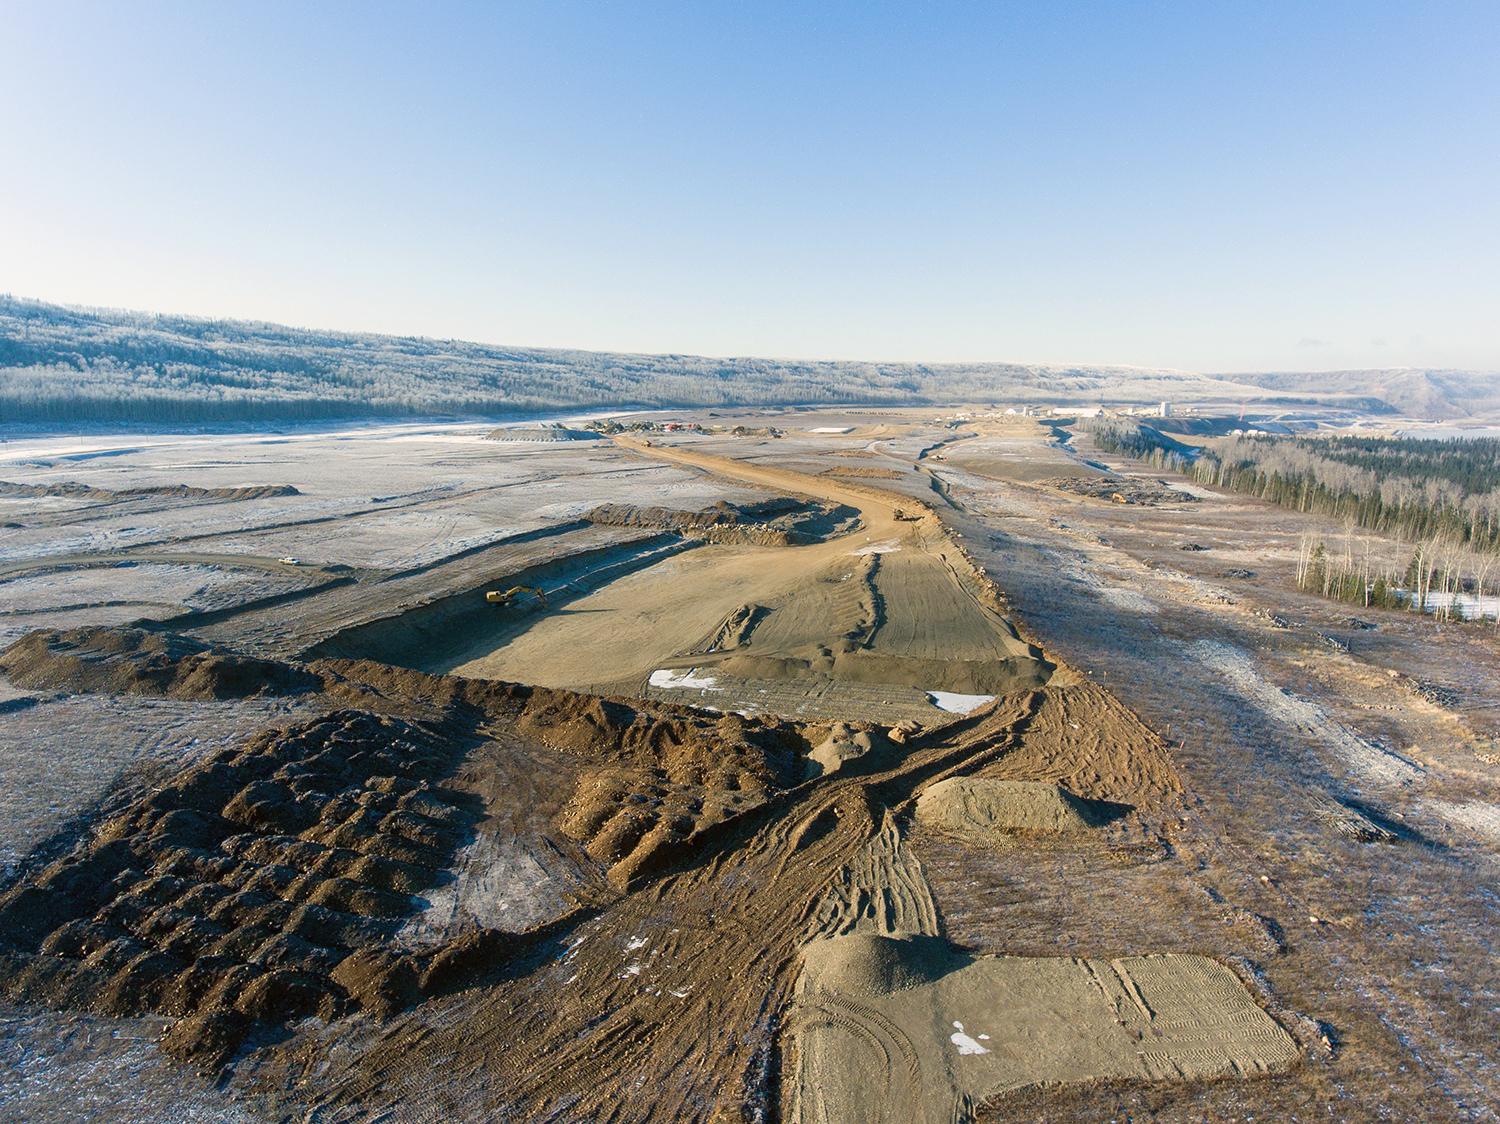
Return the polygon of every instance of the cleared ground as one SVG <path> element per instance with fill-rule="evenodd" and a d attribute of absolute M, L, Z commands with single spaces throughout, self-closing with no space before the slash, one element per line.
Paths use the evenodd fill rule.
<path fill-rule="evenodd" d="M 480 639 L 478 651 L 432 668 L 470 676 L 522 680 L 557 686 L 699 701 L 720 710 L 869 718 L 867 686 L 886 688 L 887 704 L 880 716 L 894 720 L 891 704 L 904 707 L 900 717 L 932 718 L 939 709 L 927 696 L 933 690 L 988 696 L 1045 682 L 1047 670 L 986 601 L 987 591 L 926 509 L 860 485 L 727 458 L 688 447 L 647 446 L 632 442 L 626 446 L 644 456 L 702 470 L 717 479 L 768 487 L 855 509 L 862 525 L 858 533 L 807 546 L 704 546 L 631 574 L 538 619 L 518 634 L 514 624 L 495 649 Z"/>
<path fill-rule="evenodd" d="M 915 412 L 779 410 L 698 418 L 786 436 L 673 434 L 563 448 L 480 442 L 478 432 L 428 428 L 12 446 L 0 479 L 95 489 L 5 498 L 4 621 L 57 627 L 155 617 L 153 629 L 34 637 L 3 658 L 0 800 L 10 871 L 0 899 L 0 1099 L 20 1119 L 197 1119 L 660 1120 L 1491 1118 L 1500 1109 L 1495 822 L 1500 669 L 1490 632 L 1385 615 L 1355 624 L 1346 608 L 1283 592 L 1306 519 L 1238 497 L 1187 491 L 1030 419 Z M 692 512 L 790 494 L 857 510 L 860 528 L 791 545 L 587 520 L 600 502 Z M 1139 493 L 1183 495 L 1144 507 L 1083 495 L 1106 463 Z M 484 592 L 518 583 L 548 591 L 497 610 Z M 212 496 L 169 491 L 188 480 L 225 490 Z M 506 686 L 488 677 L 624 696 Z M 139 484 L 159 494 L 99 498 Z"/>

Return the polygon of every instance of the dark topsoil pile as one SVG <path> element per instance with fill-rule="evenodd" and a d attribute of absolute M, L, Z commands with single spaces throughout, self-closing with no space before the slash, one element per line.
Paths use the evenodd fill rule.
<path fill-rule="evenodd" d="M 0 897 L 0 993 L 12 1000 L 119 1015 L 155 1012 L 178 1017 L 162 1043 L 169 1052 L 212 1070 L 231 1060 L 249 1033 L 315 1015 L 326 1020 L 361 1011 L 379 1017 L 496 972 L 544 938 L 549 927 L 520 934 L 475 928 L 438 947 L 414 951 L 393 940 L 399 927 L 426 904 L 419 895 L 453 876 L 454 856 L 490 812 L 465 763 L 480 745 L 505 753 L 551 794 L 560 843 L 575 840 L 621 888 L 659 872 L 691 853 L 698 840 L 801 781 L 807 740 L 794 724 L 705 714 L 678 707 L 428 675 L 364 661 L 322 661 L 306 665 L 251 660 L 174 635 L 129 629 L 31 633 L 0 655 L 0 666 L 17 684 L 77 692 L 124 692 L 204 699 L 314 692 L 330 712 L 201 759 L 152 792 L 120 792 L 85 836 L 54 861 L 32 863 Z"/>
<path fill-rule="evenodd" d="M 0 495 L 15 497 L 59 497 L 111 501 L 152 497 L 192 500 L 214 500 L 233 501 L 291 496 L 301 494 L 293 485 L 250 485 L 208 488 L 180 484 L 114 489 L 74 482 L 60 482 L 45 484 L 28 484 L 0 481 Z"/>
<path fill-rule="evenodd" d="M 591 510 L 584 518 L 601 525 L 651 528 L 723 542 L 750 542 L 762 545 L 802 545 L 853 531 L 860 523 L 856 509 L 843 505 L 830 505 L 789 497 L 774 497 L 766 500 L 740 504 L 720 501 L 702 510 L 694 511 L 626 504 L 605 504 Z"/>
<path fill-rule="evenodd" d="M 28 689 L 94 693 L 162 695 L 182 699 L 231 699 L 263 694 L 289 694 L 312 690 L 321 684 L 317 676 L 295 666 L 234 654 L 181 635 L 133 629 L 84 629 L 63 631 L 41 630 L 27 634 L 0 654 L 0 668 L 14 685 Z"/>
<path fill-rule="evenodd" d="M 1042 480 L 1037 483 L 1078 495 L 1125 504 L 1149 506 L 1197 503 L 1197 496 L 1168 487 L 1164 482 L 1152 482 L 1111 475 L 1083 477 L 1066 477 Z"/>

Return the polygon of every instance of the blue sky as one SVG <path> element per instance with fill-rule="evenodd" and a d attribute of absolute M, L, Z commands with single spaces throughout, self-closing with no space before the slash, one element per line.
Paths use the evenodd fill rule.
<path fill-rule="evenodd" d="M 1431 3 L 639 4 L 92 3 L 0 0 L 7 49 L 0 73 L 0 290 L 50 300 L 542 346 L 783 356 L 1129 364 L 1211 370 L 1418 366 L 1500 367 L 1500 4 Z"/>

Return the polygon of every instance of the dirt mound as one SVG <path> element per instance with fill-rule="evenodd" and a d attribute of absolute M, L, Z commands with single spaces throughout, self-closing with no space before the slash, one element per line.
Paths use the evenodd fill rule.
<path fill-rule="evenodd" d="M 716 718 L 683 709 L 670 717 L 635 709 L 626 703 L 548 692 L 530 700 L 517 727 L 548 743 L 609 758 L 583 775 L 558 821 L 560 829 L 608 869 L 611 882 L 623 887 L 695 847 L 702 834 L 754 809 L 802 781 L 804 740 L 792 725 L 728 715 Z"/>
<path fill-rule="evenodd" d="M 964 966 L 969 961 L 941 936 L 912 936 L 896 937 L 872 933 L 854 933 L 848 935 L 814 941 L 802 953 L 802 987 L 810 991 L 881 995 L 910 989 L 933 983 L 943 976 Z"/>
<path fill-rule="evenodd" d="M 821 475 L 841 478 L 866 479 L 900 479 L 908 474 L 890 468 L 874 466 L 838 465 L 822 471 Z"/>
<path fill-rule="evenodd" d="M 1083 833 L 1115 817 L 1110 806 L 1100 802 L 1083 800 L 1059 786 L 1044 782 L 1010 781 L 958 777 L 945 780 L 926 790 L 916 803 L 917 822 L 958 834 L 983 836 L 1017 834 L 1052 835 Z"/>
<path fill-rule="evenodd" d="M 653 528 L 724 543 L 749 543 L 759 545 L 803 545 L 850 532 L 859 525 L 858 511 L 845 505 L 816 503 L 791 497 L 778 497 L 741 505 L 724 500 L 698 511 L 620 504 L 604 504 L 589 511 L 585 517 L 590 522 L 610 526 Z"/>
<path fill-rule="evenodd" d="M 326 1020 L 360 1006 L 384 1011 L 422 983 L 417 960 L 381 955 L 381 946 L 416 906 L 412 895 L 435 883 L 476 817 L 465 798 L 437 786 L 468 743 L 438 726 L 342 710 L 287 729 L 265 733 L 239 748 L 214 755 L 106 818 L 72 851 L 0 896 L 0 988 L 10 1000 L 89 1009 L 116 1016 L 155 1012 L 182 1017 L 163 1042 L 167 1050 L 212 1068 L 224 1064 L 255 1024 L 288 1022 L 315 1013 Z"/>
<path fill-rule="evenodd" d="M 807 776 L 826 776 L 838 772 L 848 761 L 858 759 L 878 750 L 886 749 L 890 743 L 876 730 L 856 729 L 843 722 L 835 722 L 830 729 L 826 737 L 808 751 L 806 768 Z"/>
<path fill-rule="evenodd" d="M 60 497 L 111 501 L 150 497 L 236 501 L 292 496 L 301 494 L 296 487 L 289 485 L 254 485 L 208 488 L 185 485 L 148 486 L 124 489 L 113 489 L 73 482 L 61 482 L 45 484 L 25 484 L 0 481 L 0 496 L 23 497 Z"/>
<path fill-rule="evenodd" d="M 985 778 L 1052 782 L 1085 799 L 1126 803 L 1135 807 L 1157 809 L 1181 796 L 1184 788 L 1166 743 L 1112 694 L 1088 681 L 1079 681 L 1069 673 L 1072 682 L 1050 684 L 1044 693 L 1042 704 L 1028 728 L 1021 748 L 977 775 Z"/>
<path fill-rule="evenodd" d="M 769 611 L 763 606 L 749 603 L 737 606 L 718 626 L 705 644 L 700 645 L 701 653 L 706 654 L 742 647 L 748 642 L 755 627 Z"/>
<path fill-rule="evenodd" d="M 318 678 L 292 665 L 234 654 L 180 635 L 135 629 L 84 628 L 64 631 L 40 630 L 29 633 L 0 653 L 0 668 L 14 684 L 28 689 L 163 695 L 183 699 L 232 699 L 264 694 L 292 694 L 317 687 Z"/>
<path fill-rule="evenodd" d="M 484 439 L 499 442 L 522 443 L 542 443 L 580 441 L 587 442 L 603 440 L 602 434 L 586 429 L 572 429 L 557 423 L 550 423 L 531 426 L 497 428 L 484 435 Z"/>

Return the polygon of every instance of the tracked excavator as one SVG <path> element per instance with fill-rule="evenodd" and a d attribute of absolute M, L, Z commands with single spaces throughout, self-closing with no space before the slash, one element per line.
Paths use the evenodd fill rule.
<path fill-rule="evenodd" d="M 525 586 L 515 586 L 503 591 L 497 590 L 488 591 L 485 595 L 486 601 L 492 604 L 507 606 L 514 604 L 521 594 L 532 593 L 543 607 L 547 607 L 548 603 L 545 593 L 540 588 Z"/>

